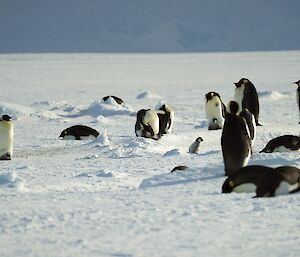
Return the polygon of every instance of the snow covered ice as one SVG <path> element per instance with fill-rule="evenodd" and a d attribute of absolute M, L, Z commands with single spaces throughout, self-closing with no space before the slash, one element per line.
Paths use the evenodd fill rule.
<path fill-rule="evenodd" d="M 286 134 L 299 135 L 298 110 L 296 99 L 296 86 L 291 83 L 297 81 L 300 75 L 300 51 L 284 52 L 223 53 L 197 54 L 46 54 L 0 55 L 0 86 L 1 90 L 0 111 L 14 117 L 14 155 L 11 161 L 1 162 L 0 179 L 0 257 L 31 256 L 70 256 L 74 257 L 93 256 L 231 256 L 298 256 L 300 248 L 300 193 L 272 198 L 252 199 L 253 194 L 221 194 L 221 187 L 225 177 L 220 143 L 221 131 L 208 131 L 204 108 L 205 94 L 210 91 L 218 92 L 225 104 L 234 98 L 234 83 L 242 77 L 248 78 L 255 84 L 260 100 L 260 120 L 263 126 L 257 128 L 257 136 L 249 164 L 257 164 L 271 166 L 291 165 L 299 168 L 300 160 L 299 152 L 291 152 L 264 154 L 258 153 L 271 138 Z M 135 114 L 141 108 L 156 108 L 159 102 L 167 102 L 175 111 L 173 134 L 164 135 L 159 141 L 136 137 L 134 132 Z M 94 141 L 66 141 L 57 139 L 62 130 L 78 123 L 95 128 L 101 135 Z M 204 140 L 198 155 L 188 153 L 189 145 L 200 135 Z M 105 104 L 100 100 L 107 95 L 114 95 L 123 99 L 126 106 L 118 106 L 111 102 Z M 189 166 L 186 170 L 169 173 L 177 165 Z"/>

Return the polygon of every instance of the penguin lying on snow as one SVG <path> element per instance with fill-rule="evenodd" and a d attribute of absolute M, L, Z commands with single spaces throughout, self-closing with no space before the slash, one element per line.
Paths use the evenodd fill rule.
<path fill-rule="evenodd" d="M 160 135 L 159 134 L 159 118 L 156 112 L 150 109 L 142 109 L 137 112 L 137 120 L 135 126 L 135 133 L 137 137 L 141 137 L 150 138 L 157 140 L 162 136 Z"/>
<path fill-rule="evenodd" d="M 99 136 L 99 132 L 94 129 L 87 126 L 81 125 L 74 125 L 76 126 L 72 126 L 62 131 L 59 137 L 60 138 L 62 138 L 66 140 L 76 140 L 93 139 Z"/>
<path fill-rule="evenodd" d="M 297 88 L 296 97 L 298 106 L 299 114 L 299 118 L 300 116 L 300 80 L 297 81 L 293 83 L 296 84 L 298 86 Z M 299 123 L 300 125 L 300 120 Z"/>
<path fill-rule="evenodd" d="M 243 192 L 247 193 L 256 192 L 256 197 L 271 197 L 273 196 L 287 194 L 296 192 L 300 190 L 300 171 L 298 168 L 290 166 L 283 166 L 275 168 L 264 166 L 255 165 L 253 166 L 247 166 L 240 169 L 227 178 L 223 184 L 222 189 L 222 193 L 228 193 L 235 192 L 239 193 Z"/>
<path fill-rule="evenodd" d="M 157 114 L 159 118 L 159 134 L 171 134 L 172 132 L 173 125 L 174 119 L 174 112 L 172 108 L 168 105 L 164 104 L 158 109 Z"/>
<path fill-rule="evenodd" d="M 203 140 L 202 137 L 198 137 L 191 145 L 189 148 L 189 153 L 193 153 L 198 154 L 200 149 L 200 144 Z"/>
<path fill-rule="evenodd" d="M 237 114 L 239 108 L 237 102 L 231 101 L 228 108 L 228 112 L 226 112 L 224 125 L 221 138 L 221 142 L 223 158 L 224 161 L 225 175 L 228 176 L 235 172 L 239 168 L 246 166 L 250 158 L 252 150 L 251 147 L 251 141 L 245 119 Z"/>
<path fill-rule="evenodd" d="M 226 108 L 221 99 L 219 94 L 215 92 L 210 92 L 205 95 L 206 99 L 205 106 L 206 116 L 208 123 L 208 130 L 213 130 L 222 129 L 223 127 L 226 109 Z"/>
<path fill-rule="evenodd" d="M 300 148 L 300 137 L 292 135 L 284 135 L 275 138 L 269 141 L 265 147 L 259 152 L 262 153 L 262 152 L 269 153 L 275 152 L 294 151 L 298 151 Z"/>
<path fill-rule="evenodd" d="M 105 102 L 111 98 L 113 98 L 119 105 L 124 106 L 125 105 L 124 101 L 120 98 L 115 96 L 106 96 L 102 98 Z"/>
<path fill-rule="evenodd" d="M 13 153 L 13 124 L 11 120 L 13 118 L 8 115 L 4 115 L 0 117 L 0 160 L 11 160 Z"/>
<path fill-rule="evenodd" d="M 184 170 L 188 169 L 188 167 L 183 165 L 180 165 L 175 167 L 171 170 L 170 174 L 171 173 L 172 173 L 176 171 L 177 170 Z"/>
<path fill-rule="evenodd" d="M 243 109 L 247 109 L 253 114 L 255 119 L 256 125 L 261 126 L 258 121 L 259 115 L 259 102 L 257 92 L 255 87 L 250 80 L 249 80 L 245 78 L 241 78 L 239 82 L 235 83 L 234 83 L 236 87 L 235 89 L 234 100 L 235 101 L 239 104 L 239 112 Z"/>

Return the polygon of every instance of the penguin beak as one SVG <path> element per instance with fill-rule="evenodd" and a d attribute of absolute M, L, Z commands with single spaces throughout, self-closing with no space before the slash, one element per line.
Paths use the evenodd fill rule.
<path fill-rule="evenodd" d="M 234 84 L 237 88 L 238 87 L 238 83 L 234 82 Z"/>

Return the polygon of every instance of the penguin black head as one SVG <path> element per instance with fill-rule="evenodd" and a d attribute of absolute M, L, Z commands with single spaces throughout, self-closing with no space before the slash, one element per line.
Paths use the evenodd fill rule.
<path fill-rule="evenodd" d="M 164 104 L 158 109 L 164 111 L 166 112 L 167 107 L 166 104 Z"/>
<path fill-rule="evenodd" d="M 142 109 L 138 111 L 137 114 L 137 121 L 141 123 L 142 123 L 143 119 L 144 115 L 145 117 L 146 112 L 150 110 L 151 109 Z"/>
<path fill-rule="evenodd" d="M 9 121 L 13 118 L 11 117 L 10 116 L 5 114 L 6 115 L 3 115 L 0 119 L 0 121 L 4 120 L 5 121 Z"/>
<path fill-rule="evenodd" d="M 222 193 L 230 193 L 232 192 L 235 185 L 233 181 L 227 178 L 223 184 L 222 189 Z"/>
<path fill-rule="evenodd" d="M 68 133 L 67 129 L 66 129 L 62 131 L 59 137 L 60 138 L 64 138 L 64 135 L 65 137 Z"/>
<path fill-rule="evenodd" d="M 242 87 L 240 86 L 245 85 L 251 82 L 249 80 L 245 78 L 242 78 L 238 81 L 240 82 L 234 83 L 237 88 Z"/>
<path fill-rule="evenodd" d="M 195 140 L 199 143 L 203 141 L 203 138 L 201 137 L 199 137 Z"/>
<path fill-rule="evenodd" d="M 230 113 L 236 115 L 238 112 L 239 107 L 238 103 L 234 101 L 230 101 L 228 107 L 230 108 L 228 108 Z"/>
<path fill-rule="evenodd" d="M 292 84 L 294 84 L 298 85 L 299 88 L 300 85 L 300 80 L 297 81 Z"/>
<path fill-rule="evenodd" d="M 218 93 L 214 92 L 210 92 L 205 95 L 207 102 L 213 98 L 215 96 L 219 97 L 220 99 L 220 95 Z"/>

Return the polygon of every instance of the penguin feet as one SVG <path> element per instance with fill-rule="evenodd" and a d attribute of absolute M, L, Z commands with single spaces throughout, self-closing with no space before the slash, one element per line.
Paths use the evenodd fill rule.
<path fill-rule="evenodd" d="M 0 160 L 11 160 L 11 154 L 10 153 L 7 153 L 3 154 L 0 158 Z"/>

